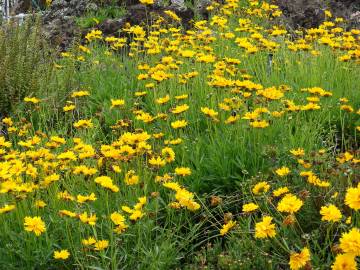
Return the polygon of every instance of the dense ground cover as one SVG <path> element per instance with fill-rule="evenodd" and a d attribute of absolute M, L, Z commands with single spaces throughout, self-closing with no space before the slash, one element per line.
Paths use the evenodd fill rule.
<path fill-rule="evenodd" d="M 49 81 L 34 88 L 19 83 L 21 103 L 8 115 L 1 120 L 3 134 L 0 138 L 0 224 L 1 232 L 0 261 L 9 269 L 299 269 L 357 269 L 356 261 L 360 253 L 360 187 L 359 183 L 360 81 L 360 29 L 346 29 L 346 22 L 326 12 L 327 20 L 319 28 L 287 33 L 278 17 L 281 13 L 276 6 L 263 2 L 230 0 L 221 6 L 214 4 L 208 9 L 213 13 L 208 21 L 196 21 L 192 30 L 182 30 L 178 16 L 171 12 L 147 26 L 128 26 L 122 30 L 122 37 L 106 37 L 96 29 L 88 33 L 83 43 L 62 54 L 55 64 L 47 67 Z M 2 80 L 10 91 L 8 80 Z"/>

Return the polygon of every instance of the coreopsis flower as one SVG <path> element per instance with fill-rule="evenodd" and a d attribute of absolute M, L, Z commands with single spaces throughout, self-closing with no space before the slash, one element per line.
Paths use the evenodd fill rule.
<path fill-rule="evenodd" d="M 166 103 L 170 100 L 170 96 L 169 95 L 165 95 L 167 96 L 156 99 L 156 103 L 161 105 Z"/>
<path fill-rule="evenodd" d="M 90 93 L 88 91 L 80 90 L 82 91 L 77 91 L 72 93 L 71 97 L 74 98 L 81 97 L 90 96 Z"/>
<path fill-rule="evenodd" d="M 297 270 L 303 268 L 310 260 L 310 252 L 308 248 L 306 247 L 302 249 L 303 250 L 299 253 L 293 253 L 290 255 L 290 259 L 289 264 L 291 270 Z"/>
<path fill-rule="evenodd" d="M 46 230 L 45 224 L 39 216 L 31 217 L 28 216 L 24 218 L 24 226 L 26 231 L 30 232 L 34 232 L 36 236 L 40 236 L 42 233 L 46 231 Z"/>
<path fill-rule="evenodd" d="M 191 58 L 195 56 L 196 52 L 191 50 L 182 50 L 178 52 L 180 53 L 179 54 L 183 57 L 187 58 Z"/>
<path fill-rule="evenodd" d="M 166 165 L 166 161 L 160 157 L 152 157 L 152 158 L 148 160 L 149 164 L 155 167 L 162 167 Z"/>
<path fill-rule="evenodd" d="M 88 216 L 87 212 L 85 212 L 79 215 L 79 217 L 80 221 L 84 223 L 84 224 L 88 224 L 92 226 L 95 226 L 96 224 L 97 218 L 96 214 L 89 214 Z"/>
<path fill-rule="evenodd" d="M 257 120 L 250 122 L 250 126 L 254 127 L 255 128 L 265 128 L 269 126 L 269 123 L 267 121 L 263 120 Z"/>
<path fill-rule="evenodd" d="M 90 195 L 80 195 L 82 194 L 77 195 L 77 202 L 82 204 L 83 203 L 90 201 L 96 201 L 97 199 L 95 193 L 91 193 Z"/>
<path fill-rule="evenodd" d="M 35 97 L 30 97 L 32 98 L 28 97 L 25 97 L 24 100 L 25 102 L 34 104 L 38 104 L 41 100 Z"/>
<path fill-rule="evenodd" d="M 68 193 L 68 191 L 63 191 L 65 192 L 60 192 L 57 194 L 57 198 L 62 200 L 69 201 L 73 201 L 76 199 L 73 196 Z"/>
<path fill-rule="evenodd" d="M 125 174 L 125 178 L 124 181 L 126 185 L 134 185 L 138 184 L 139 180 L 139 176 L 135 174 L 135 171 L 134 170 L 130 170 Z"/>
<path fill-rule="evenodd" d="M 44 208 L 47 204 L 42 200 L 38 200 L 36 201 L 35 202 L 35 207 L 38 208 Z"/>
<path fill-rule="evenodd" d="M 233 124 L 240 119 L 240 116 L 238 115 L 234 116 L 232 115 L 228 117 L 224 122 L 226 124 Z"/>
<path fill-rule="evenodd" d="M 340 109 L 351 113 L 355 111 L 354 110 L 352 106 L 348 105 L 342 105 L 340 108 Z"/>
<path fill-rule="evenodd" d="M 105 188 L 109 189 L 114 192 L 118 192 L 119 190 L 119 188 L 115 185 L 110 177 L 106 176 L 100 176 L 96 178 L 95 179 L 95 183 L 99 184 L 100 185 Z"/>
<path fill-rule="evenodd" d="M 258 195 L 262 193 L 265 193 L 270 189 L 270 185 L 265 181 L 263 181 L 258 183 L 252 188 L 252 192 L 256 195 Z"/>
<path fill-rule="evenodd" d="M 172 109 L 171 110 L 172 113 L 175 114 L 179 114 L 186 111 L 190 108 L 187 104 L 182 104 L 184 105 L 179 105 Z"/>
<path fill-rule="evenodd" d="M 179 168 L 175 168 L 175 174 L 182 176 L 187 176 L 191 175 L 191 169 L 187 167 L 177 167 Z"/>
<path fill-rule="evenodd" d="M 189 124 L 188 123 L 186 120 L 179 120 L 175 121 L 171 123 L 171 127 L 174 129 L 180 129 L 185 127 Z"/>
<path fill-rule="evenodd" d="M 1 214 L 7 213 L 12 211 L 17 207 L 14 205 L 10 205 L 6 204 L 1 208 L 0 209 L 0 214 Z"/>
<path fill-rule="evenodd" d="M 125 100 L 121 99 L 115 99 L 117 100 L 111 99 L 111 109 L 117 107 L 121 107 L 125 105 Z"/>
<path fill-rule="evenodd" d="M 2 123 L 8 126 L 9 127 L 13 126 L 13 122 L 11 118 L 9 117 L 4 118 L 2 119 Z"/>
<path fill-rule="evenodd" d="M 345 233 L 343 233 L 340 239 L 340 245 L 339 245 L 343 252 L 355 255 L 356 256 L 360 256 L 360 229 L 358 228 L 352 228 L 349 232 Z"/>
<path fill-rule="evenodd" d="M 352 153 L 346 152 L 340 155 L 340 156 L 336 158 L 337 161 L 342 164 L 346 162 L 351 161 L 354 157 L 354 155 L 350 154 Z"/>
<path fill-rule="evenodd" d="M 344 253 L 346 254 L 339 254 L 337 255 L 333 264 L 331 267 L 331 270 L 356 270 L 358 269 L 354 254 Z"/>
<path fill-rule="evenodd" d="M 96 239 L 92 237 L 87 238 L 89 239 L 84 239 L 82 240 L 82 244 L 85 246 L 90 246 L 96 243 Z"/>
<path fill-rule="evenodd" d="M 68 250 L 64 249 L 66 250 L 54 251 L 53 258 L 54 256 L 54 260 L 55 259 L 65 260 L 69 258 L 70 254 Z"/>
<path fill-rule="evenodd" d="M 253 203 L 246 203 L 248 204 L 244 204 L 242 207 L 242 211 L 246 213 L 252 212 L 258 209 L 260 207 L 257 204 Z"/>
<path fill-rule="evenodd" d="M 154 4 L 154 0 L 140 0 L 140 3 L 146 5 L 153 5 Z"/>
<path fill-rule="evenodd" d="M 128 227 L 129 226 L 125 224 L 125 217 L 117 212 L 113 212 L 110 217 L 112 221 L 116 226 L 115 225 L 114 232 L 116 232 L 118 234 L 119 234 L 125 231 Z"/>
<path fill-rule="evenodd" d="M 288 187 L 281 187 L 273 191 L 273 196 L 275 197 L 279 197 L 283 195 L 284 194 L 288 193 L 289 191 Z"/>
<path fill-rule="evenodd" d="M 94 250 L 99 251 L 106 249 L 109 245 L 109 241 L 107 240 L 101 240 L 97 241 L 94 245 Z"/>
<path fill-rule="evenodd" d="M 276 236 L 275 224 L 271 223 L 273 218 L 269 216 L 264 216 L 261 222 L 256 223 L 255 228 L 255 238 L 257 238 L 261 239 L 269 237 L 272 238 Z"/>
<path fill-rule="evenodd" d="M 67 151 L 65 152 L 64 152 L 58 155 L 57 158 L 58 160 L 69 161 L 76 161 L 77 159 L 77 158 L 74 152 L 72 151 Z"/>
<path fill-rule="evenodd" d="M 214 110 L 207 107 L 201 107 L 201 109 L 202 113 L 211 118 L 216 118 L 217 115 L 218 117 L 218 112 L 214 111 Z"/>
<path fill-rule="evenodd" d="M 302 201 L 294 195 L 290 194 L 287 194 L 281 199 L 277 206 L 277 210 L 281 212 L 284 212 L 292 214 L 297 212 L 298 211 L 299 211 L 303 204 L 303 201 Z"/>
<path fill-rule="evenodd" d="M 9 148 L 13 145 L 11 144 L 13 143 L 6 141 L 5 137 L 1 136 L 0 137 L 0 147 L 4 147 Z"/>
<path fill-rule="evenodd" d="M 236 224 L 236 221 L 230 220 L 228 223 L 224 224 L 220 230 L 220 235 L 223 236 L 229 232 Z"/>
<path fill-rule="evenodd" d="M 186 207 L 188 210 L 193 211 L 200 209 L 200 205 L 196 202 L 194 200 L 194 194 L 191 192 L 190 192 L 183 188 L 180 188 L 176 190 L 176 194 L 175 197 L 176 199 L 182 207 Z"/>
<path fill-rule="evenodd" d="M 360 182 L 356 188 L 352 187 L 347 189 L 345 197 L 345 204 L 351 208 L 355 210 L 360 210 Z"/>
<path fill-rule="evenodd" d="M 163 12 L 174 20 L 178 22 L 182 21 L 181 20 L 181 18 L 176 15 L 177 14 L 169 10 L 167 10 Z"/>
<path fill-rule="evenodd" d="M 67 216 L 73 218 L 74 218 L 78 215 L 77 214 L 68 210 L 59 210 L 59 215 L 62 216 Z"/>
<path fill-rule="evenodd" d="M 351 224 L 352 220 L 352 217 L 350 216 L 348 217 L 347 218 L 345 222 L 347 224 Z"/>
<path fill-rule="evenodd" d="M 171 162 L 175 161 L 175 153 L 172 148 L 168 147 L 166 147 L 162 149 L 161 154 L 163 158 L 164 158 L 167 163 L 171 163 Z"/>
<path fill-rule="evenodd" d="M 76 128 L 92 128 L 93 126 L 92 120 L 91 119 L 87 120 L 83 119 L 84 120 L 80 120 L 74 123 L 73 126 Z"/>
<path fill-rule="evenodd" d="M 190 96 L 188 94 L 185 94 L 181 95 L 175 96 L 175 99 L 178 100 L 183 100 L 188 98 Z"/>
<path fill-rule="evenodd" d="M 330 205 L 321 207 L 320 213 L 322 216 L 322 221 L 337 222 L 341 220 L 342 216 L 341 212 L 335 205 L 331 204 Z"/>
<path fill-rule="evenodd" d="M 291 172 L 289 168 L 284 166 L 280 168 L 275 171 L 277 175 L 280 175 L 278 176 L 283 177 L 287 175 Z"/>
<path fill-rule="evenodd" d="M 144 216 L 144 213 L 140 210 L 134 210 L 131 214 L 129 218 L 131 220 L 136 221 L 140 219 Z"/>

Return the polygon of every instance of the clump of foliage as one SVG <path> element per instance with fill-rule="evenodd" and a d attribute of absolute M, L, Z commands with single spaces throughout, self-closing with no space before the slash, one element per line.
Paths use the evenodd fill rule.
<path fill-rule="evenodd" d="M 6 23 L 0 27 L 0 114 L 5 115 L 9 114 L 13 110 L 15 106 L 27 96 L 38 95 L 42 92 L 43 88 L 51 79 L 53 67 L 52 56 L 41 33 L 40 21 L 29 19 L 23 24 L 19 26 L 14 22 Z"/>

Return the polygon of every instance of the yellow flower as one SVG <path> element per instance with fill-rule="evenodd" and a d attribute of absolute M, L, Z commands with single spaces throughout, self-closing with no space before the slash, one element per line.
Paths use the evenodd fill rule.
<path fill-rule="evenodd" d="M 288 187 L 283 187 L 279 188 L 273 191 L 274 198 L 275 197 L 279 197 L 284 194 L 289 192 L 289 191 Z"/>
<path fill-rule="evenodd" d="M 171 112 L 174 114 L 179 114 L 188 110 L 189 108 L 190 107 L 186 104 L 182 104 L 184 105 L 179 105 L 172 109 Z"/>
<path fill-rule="evenodd" d="M 223 236 L 229 232 L 236 224 L 236 221 L 234 221 L 230 220 L 228 223 L 224 224 L 220 230 L 220 235 Z"/>
<path fill-rule="evenodd" d="M 70 255 L 69 251 L 67 250 L 61 250 L 59 251 L 54 251 L 54 253 L 53 257 L 56 259 L 66 260 Z"/>
<path fill-rule="evenodd" d="M 73 92 L 71 96 L 73 98 L 79 97 L 90 96 L 90 93 L 87 91 L 75 91 L 77 92 Z"/>
<path fill-rule="evenodd" d="M 0 214 L 8 213 L 9 212 L 15 209 L 16 207 L 15 205 L 11 205 L 5 204 L 4 207 L 0 208 Z"/>
<path fill-rule="evenodd" d="M 112 221 L 116 226 L 114 229 L 114 233 L 115 231 L 118 235 L 119 234 L 125 231 L 128 227 L 129 226 L 125 224 L 125 217 L 117 212 L 113 212 L 110 217 Z"/>
<path fill-rule="evenodd" d="M 154 0 L 140 0 L 140 3 L 146 5 L 153 5 L 154 4 Z"/>
<path fill-rule="evenodd" d="M 80 221 L 86 224 L 88 224 L 92 226 L 95 226 L 96 224 L 97 218 L 96 214 L 91 214 L 88 216 L 87 212 L 85 212 L 79 215 L 79 217 Z"/>
<path fill-rule="evenodd" d="M 296 270 L 300 269 L 306 265 L 309 260 L 310 262 L 310 252 L 308 248 L 306 247 L 302 249 L 303 250 L 299 253 L 293 253 L 290 255 L 290 259 L 289 263 L 290 267 L 291 270 Z"/>
<path fill-rule="evenodd" d="M 354 110 L 352 106 L 348 105 L 343 105 L 339 108 L 342 110 L 352 113 Z"/>
<path fill-rule="evenodd" d="M 92 128 L 93 126 L 93 124 L 91 119 L 87 120 L 80 120 L 74 123 L 73 126 L 76 128 Z"/>
<path fill-rule="evenodd" d="M 107 176 L 100 176 L 96 178 L 95 179 L 95 183 L 99 184 L 103 187 L 109 189 L 114 192 L 118 192 L 119 190 L 119 188 L 115 185 L 113 183 L 111 178 Z"/>
<path fill-rule="evenodd" d="M 84 239 L 82 240 L 82 244 L 86 246 L 90 246 L 96 243 L 96 242 L 95 238 L 91 237 L 87 238 L 89 239 Z"/>
<path fill-rule="evenodd" d="M 164 158 L 167 163 L 169 163 L 175 161 L 175 153 L 172 148 L 168 147 L 166 147 L 162 149 L 161 154 L 163 158 Z"/>
<path fill-rule="evenodd" d="M 234 124 L 238 119 L 239 121 L 240 117 L 239 115 L 234 116 L 232 115 L 228 117 L 224 122 L 226 124 Z"/>
<path fill-rule="evenodd" d="M 149 164 L 153 166 L 160 167 L 162 167 L 166 165 L 166 161 L 164 160 L 160 157 L 154 158 L 156 157 L 152 157 L 149 161 Z"/>
<path fill-rule="evenodd" d="M 340 239 L 340 247 L 343 251 L 343 252 L 355 255 L 356 256 L 360 256 L 360 229 L 356 228 L 352 228 L 349 232 L 345 233 L 343 233 Z"/>
<path fill-rule="evenodd" d="M 207 116 L 212 118 L 216 118 L 214 117 L 218 116 L 218 112 L 214 111 L 214 110 L 207 107 L 201 107 L 201 109 L 202 113 L 203 113 Z"/>
<path fill-rule="evenodd" d="M 265 181 L 263 181 L 258 183 L 253 187 L 252 192 L 256 195 L 257 195 L 261 193 L 265 193 L 270 189 L 270 185 Z"/>
<path fill-rule="evenodd" d="M 40 200 L 36 200 L 38 201 L 35 201 L 35 207 L 39 208 L 43 208 L 47 205 L 44 201 Z"/>
<path fill-rule="evenodd" d="M 289 168 L 284 166 L 280 168 L 275 171 L 277 175 L 281 176 L 282 177 L 287 175 L 291 172 Z"/>
<path fill-rule="evenodd" d="M 357 264 L 355 258 L 356 257 L 352 254 L 348 254 L 346 253 L 344 254 L 338 254 L 335 259 L 335 261 L 332 266 L 331 269 L 332 270 L 357 270 Z"/>
<path fill-rule="evenodd" d="M 359 185 L 355 188 L 352 187 L 347 189 L 346 195 L 345 198 L 345 204 L 351 208 L 355 210 L 360 210 L 360 184 L 357 184 Z"/>
<path fill-rule="evenodd" d="M 164 97 L 156 99 L 156 103 L 159 104 L 163 104 L 167 103 L 170 99 L 170 97 L 171 96 L 167 95 Z"/>
<path fill-rule="evenodd" d="M 187 167 L 179 167 L 175 169 L 175 174 L 182 176 L 187 176 L 191 175 L 191 169 Z"/>
<path fill-rule="evenodd" d="M 277 206 L 277 210 L 281 212 L 284 212 L 292 214 L 297 212 L 298 211 L 299 211 L 303 204 L 303 201 L 302 201 L 294 195 L 290 194 L 287 194 L 281 199 Z"/>
<path fill-rule="evenodd" d="M 84 203 L 88 201 L 95 201 L 97 199 L 94 193 L 89 194 L 91 195 L 80 195 L 82 194 L 77 195 L 77 202 L 80 203 Z"/>
<path fill-rule="evenodd" d="M 109 245 L 109 241 L 107 240 L 99 240 L 101 241 L 97 241 L 94 245 L 94 249 L 97 251 L 100 251 L 106 249 Z"/>
<path fill-rule="evenodd" d="M 66 210 L 59 210 L 59 215 L 62 216 L 66 216 L 74 218 L 78 215 L 77 214 L 73 212 Z"/>
<path fill-rule="evenodd" d="M 267 121 L 263 120 L 258 120 L 250 122 L 250 126 L 254 127 L 255 128 L 265 128 L 269 126 L 269 123 Z"/>
<path fill-rule="evenodd" d="M 305 154 L 305 152 L 303 148 L 296 148 L 298 149 L 294 149 L 290 150 L 290 153 L 293 154 L 293 155 L 298 157 L 306 155 Z"/>
<path fill-rule="evenodd" d="M 26 97 L 25 96 L 24 101 L 29 103 L 38 104 L 41 100 L 34 97 L 30 98 L 31 97 Z"/>
<path fill-rule="evenodd" d="M 183 128 L 187 126 L 188 124 L 189 123 L 185 120 L 179 120 L 172 122 L 171 125 L 172 128 L 177 129 Z"/>
<path fill-rule="evenodd" d="M 28 216 L 24 218 L 24 226 L 26 231 L 30 232 L 34 232 L 36 236 L 40 236 L 42 233 L 46 231 L 46 230 L 45 224 L 39 216 L 31 217 Z"/>
<path fill-rule="evenodd" d="M 77 158 L 74 152 L 72 151 L 67 151 L 62 153 L 57 156 L 57 159 L 62 160 L 71 161 L 69 160 L 76 161 L 77 159 Z"/>
<path fill-rule="evenodd" d="M 11 118 L 7 117 L 2 119 L 2 123 L 3 123 L 8 126 L 10 127 L 13 126 L 13 122 Z"/>
<path fill-rule="evenodd" d="M 276 236 L 275 226 L 276 225 L 271 223 L 273 218 L 268 216 L 264 216 L 261 222 L 256 223 L 255 228 L 255 238 L 259 238 L 260 239 L 269 237 L 272 238 Z"/>
<path fill-rule="evenodd" d="M 164 11 L 165 15 L 166 14 L 174 20 L 180 22 L 181 20 L 181 18 L 176 15 L 177 14 L 169 10 Z"/>
<path fill-rule="evenodd" d="M 145 214 L 140 211 L 142 210 L 134 210 L 131 214 L 129 218 L 131 220 L 135 221 L 142 218 L 144 215 Z"/>
<path fill-rule="evenodd" d="M 117 100 L 111 99 L 111 105 L 112 103 L 111 108 L 111 109 L 117 107 L 121 107 L 125 104 L 125 100 L 121 99 L 115 99 Z"/>
<path fill-rule="evenodd" d="M 258 209 L 260 207 L 257 204 L 253 203 L 246 203 L 248 204 L 244 204 L 242 207 L 242 211 L 246 213 L 251 212 L 252 212 Z"/>
<path fill-rule="evenodd" d="M 331 204 L 330 205 L 321 207 L 320 214 L 322 215 L 322 219 L 320 220 L 324 221 L 337 222 L 341 220 L 342 216 L 341 212 L 340 211 L 335 205 Z"/>
<path fill-rule="evenodd" d="M 126 185 L 134 185 L 138 184 L 139 180 L 139 176 L 135 174 L 135 171 L 133 170 L 131 170 L 126 173 L 124 181 Z"/>

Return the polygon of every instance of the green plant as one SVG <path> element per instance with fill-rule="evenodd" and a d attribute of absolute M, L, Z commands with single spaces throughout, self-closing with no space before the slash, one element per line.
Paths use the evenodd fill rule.
<path fill-rule="evenodd" d="M 25 97 L 39 94 L 51 79 L 53 67 L 52 62 L 52 55 L 44 39 L 41 34 L 40 20 L 27 19 L 23 25 L 19 26 L 14 23 L 5 24 L 0 29 L 0 115 L 6 115 L 10 114 L 18 103 L 22 101 Z"/>

